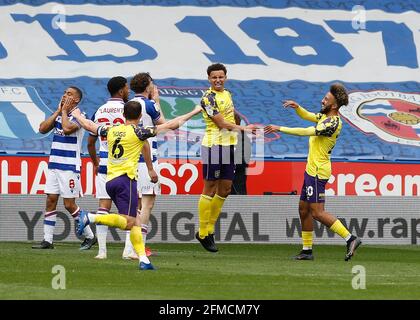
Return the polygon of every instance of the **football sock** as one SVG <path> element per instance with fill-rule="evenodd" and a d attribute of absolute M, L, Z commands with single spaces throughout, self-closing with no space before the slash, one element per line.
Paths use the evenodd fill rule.
<path fill-rule="evenodd" d="M 141 230 L 144 244 L 146 245 L 148 229 L 148 225 L 146 224 L 141 224 Z"/>
<path fill-rule="evenodd" d="M 311 231 L 302 231 L 302 236 L 303 248 L 301 248 L 305 251 L 308 250 L 312 250 L 313 238 L 313 232 Z"/>
<path fill-rule="evenodd" d="M 212 198 L 211 205 L 211 209 L 210 213 L 209 222 L 207 229 L 209 234 L 213 234 L 215 231 L 215 225 L 220 214 L 224 203 L 226 199 L 217 194 Z"/>
<path fill-rule="evenodd" d="M 56 223 L 57 216 L 57 212 L 55 209 L 54 211 L 46 212 L 44 214 L 44 240 L 50 243 L 53 243 L 53 236 Z"/>
<path fill-rule="evenodd" d="M 133 226 L 130 232 L 130 239 L 135 251 L 139 257 L 146 256 L 145 251 L 145 247 L 143 241 L 141 232 L 141 228 L 138 226 Z M 145 262 L 148 263 L 150 262 Z"/>
<path fill-rule="evenodd" d="M 212 197 L 205 195 L 201 194 L 198 204 L 199 220 L 199 237 L 203 239 L 204 238 L 208 235 L 207 227 L 209 223 L 210 216 L 211 206 Z"/>
<path fill-rule="evenodd" d="M 96 217 L 100 215 L 89 213 L 87 215 L 90 223 L 96 223 Z"/>
<path fill-rule="evenodd" d="M 134 249 L 130 238 L 131 238 L 131 230 L 127 230 L 126 232 L 126 236 L 125 243 L 124 251 L 128 251 L 130 252 Z"/>
<path fill-rule="evenodd" d="M 349 236 L 345 238 L 346 242 L 349 243 L 355 239 L 356 239 L 356 236 L 355 236 L 351 234 Z"/>
<path fill-rule="evenodd" d="M 120 229 L 125 230 L 125 229 L 127 225 L 127 219 L 117 214 L 109 214 L 105 215 L 96 215 L 94 223 L 98 223 L 103 224 L 112 227 L 116 227 Z M 90 214 L 88 219 L 92 221 L 90 222 L 94 222 L 90 219 Z"/>
<path fill-rule="evenodd" d="M 96 229 L 97 238 L 98 240 L 99 252 L 106 252 L 107 248 L 106 247 L 106 241 L 108 229 L 108 226 L 100 224 L 97 224 Z M 98 209 L 96 213 L 97 215 L 102 214 L 108 214 L 109 212 L 110 211 L 106 208 L 98 208 Z"/>
<path fill-rule="evenodd" d="M 76 207 L 78 208 L 72 213 L 71 214 L 71 215 L 75 221 L 77 223 L 79 220 L 80 207 Z"/>
<path fill-rule="evenodd" d="M 83 235 L 87 238 L 89 239 L 93 239 L 94 237 L 94 235 L 90 226 L 86 226 L 84 230 L 83 231 Z"/>
<path fill-rule="evenodd" d="M 340 236 L 344 239 L 349 239 L 351 236 L 350 232 L 347 230 L 340 220 L 337 219 L 331 226 L 330 229 L 334 232 Z"/>
<path fill-rule="evenodd" d="M 150 261 L 146 255 L 141 256 L 139 258 L 140 262 L 142 262 L 148 264 L 150 263 Z"/>

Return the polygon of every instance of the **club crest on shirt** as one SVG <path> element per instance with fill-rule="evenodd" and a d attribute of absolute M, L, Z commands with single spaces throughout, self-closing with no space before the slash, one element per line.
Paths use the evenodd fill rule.
<path fill-rule="evenodd" d="M 349 104 L 340 108 L 340 114 L 355 126 L 366 133 L 374 134 L 385 141 L 414 146 L 420 146 L 420 94 L 416 93 L 410 93 L 382 90 L 377 91 L 355 92 L 349 94 Z"/>

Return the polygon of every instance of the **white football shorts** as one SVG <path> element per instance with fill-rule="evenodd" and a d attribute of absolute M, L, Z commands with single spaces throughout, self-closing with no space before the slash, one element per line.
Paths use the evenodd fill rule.
<path fill-rule="evenodd" d="M 77 198 L 83 196 L 82 191 L 80 180 L 80 173 L 76 173 L 72 171 L 66 171 L 55 169 L 48 169 L 46 177 L 46 184 L 44 194 L 57 194 L 65 198 Z"/>
<path fill-rule="evenodd" d="M 140 162 L 142 163 L 138 163 L 138 174 L 137 187 L 139 199 L 142 195 L 160 195 L 161 193 L 161 189 L 160 180 L 156 183 L 151 182 L 151 181 L 146 164 L 147 163 Z M 158 165 L 158 161 L 154 161 L 156 162 L 153 162 L 153 166 L 158 175 L 159 180 L 160 179 L 159 174 L 157 169 Z"/>
<path fill-rule="evenodd" d="M 106 190 L 106 177 L 107 175 L 102 173 L 98 173 L 96 177 L 95 184 L 96 193 L 95 196 L 98 199 L 111 199 Z"/>

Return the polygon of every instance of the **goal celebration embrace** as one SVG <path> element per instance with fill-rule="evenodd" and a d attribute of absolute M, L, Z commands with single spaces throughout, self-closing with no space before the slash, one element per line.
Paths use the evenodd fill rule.
<path fill-rule="evenodd" d="M 89 139 L 94 139 L 90 146 L 92 161 L 105 177 L 97 180 L 97 189 L 102 193 L 98 211 L 92 212 L 86 209 L 77 209 L 75 222 L 77 235 L 82 236 L 88 229 L 91 235 L 89 245 L 80 249 L 90 249 L 100 239 L 97 259 L 106 259 L 106 230 L 102 231 L 103 226 L 114 227 L 127 231 L 124 253 L 123 258 L 129 257 L 139 261 L 139 270 L 155 270 L 146 251 L 146 242 L 148 221 L 143 219 L 145 209 L 149 208 L 148 217 L 153 207 L 147 204 L 139 207 L 139 193 L 137 185 L 146 183 L 159 184 L 159 177 L 156 171 L 156 139 L 150 143 L 150 139 L 169 130 L 175 130 L 200 112 L 206 125 L 201 147 L 203 190 L 198 202 L 198 229 L 194 236 L 206 251 L 213 253 L 219 252 L 215 239 L 215 228 L 224 204 L 232 189 L 236 166 L 240 161 L 235 152 L 240 137 L 246 134 L 257 135 L 280 133 L 309 137 L 309 151 L 298 208 L 302 231 L 302 251 L 292 258 L 296 260 L 313 260 L 313 225 L 315 220 L 325 225 L 346 241 L 345 261 L 350 260 L 362 242 L 360 238 L 350 233 L 340 220 L 325 210 L 325 187 L 332 173 L 331 154 L 343 126 L 338 110 L 348 104 L 348 95 L 345 87 L 339 83 L 333 83 L 320 102 L 321 108 L 318 113 L 310 112 L 293 100 L 285 100 L 282 107 L 294 109 L 298 116 L 315 124 L 305 128 L 293 128 L 271 124 L 265 126 L 253 124 L 244 125 L 236 124 L 235 117 L 236 112 L 231 93 L 224 87 L 227 82 L 227 68 L 219 62 L 207 67 L 207 75 L 210 88 L 204 92 L 199 104 L 190 112 L 166 121 L 159 104 L 159 91 L 149 73 L 137 73 L 130 82 L 135 94 L 135 99 L 129 100 L 128 80 L 122 76 L 113 77 L 108 81 L 107 88 L 111 97 L 105 105 L 100 107 L 93 120 L 87 119 L 78 106 L 82 96 L 81 89 L 70 87 L 62 97 L 57 111 L 48 121 L 48 126 L 58 123 L 55 119 L 71 119 L 75 130 L 87 130 L 90 134 Z M 51 210 L 47 210 L 45 217 L 45 236 L 40 245 L 33 248 L 52 249 Z M 99 136 L 101 140 L 101 161 L 97 160 L 94 144 Z M 94 236 L 90 230 L 90 224 L 97 224 L 98 237 Z M 64 139 L 73 132 L 62 131 L 55 134 L 64 134 Z M 107 110 L 116 110 L 117 114 L 110 114 L 105 118 Z M 141 163 L 145 164 L 145 174 L 141 173 Z M 152 196 L 158 192 L 151 184 Z M 117 212 L 111 212 L 112 203 L 116 206 Z M 55 193 L 46 191 L 48 197 Z M 72 91 L 77 93 L 75 98 Z"/>
<path fill-rule="evenodd" d="M 125 0 L 42 0 L 20 1 L 1 1 L 0 64 L 0 268 L 0 300 L 108 300 L 107 308 L 90 305 L 95 314 L 123 309 L 113 303 L 136 300 L 142 317 L 221 315 L 267 318 L 269 306 L 278 309 L 277 300 L 370 300 L 417 300 L 420 296 L 420 43 L 419 31 L 420 3 L 415 0 L 360 1 L 190 0 L 129 1 Z"/>

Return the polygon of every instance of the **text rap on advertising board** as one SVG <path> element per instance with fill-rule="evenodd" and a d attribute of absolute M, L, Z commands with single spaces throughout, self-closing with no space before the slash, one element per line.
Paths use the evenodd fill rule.
<path fill-rule="evenodd" d="M 297 206 L 299 196 L 284 196 L 280 197 L 266 196 L 237 196 L 228 198 L 215 228 L 215 239 L 222 242 L 245 243 L 301 243 L 301 229 Z M 337 213 L 338 217 L 350 232 L 362 238 L 365 244 L 417 244 L 420 239 L 420 219 L 418 215 L 420 197 L 353 197 L 334 197 L 329 200 L 327 209 Z M 194 235 L 198 227 L 197 203 L 199 195 L 185 195 L 173 196 L 163 195 L 157 198 L 154 213 L 151 217 L 148 242 L 185 242 L 196 241 Z M 18 195 L 1 195 L 0 208 L 2 213 L 0 217 L 0 241 L 35 241 L 43 238 L 43 196 L 39 195 L 22 196 Z M 60 203 L 58 209 L 55 240 L 73 241 L 77 240 L 73 225 L 74 221 Z M 333 243 L 342 244 L 343 240 L 328 228 L 320 223 L 314 222 L 314 237 L 317 243 Z M 86 210 L 97 210 L 97 201 L 91 197 L 79 199 L 78 204 Z M 110 241 L 124 241 L 125 232 L 110 227 Z"/>

